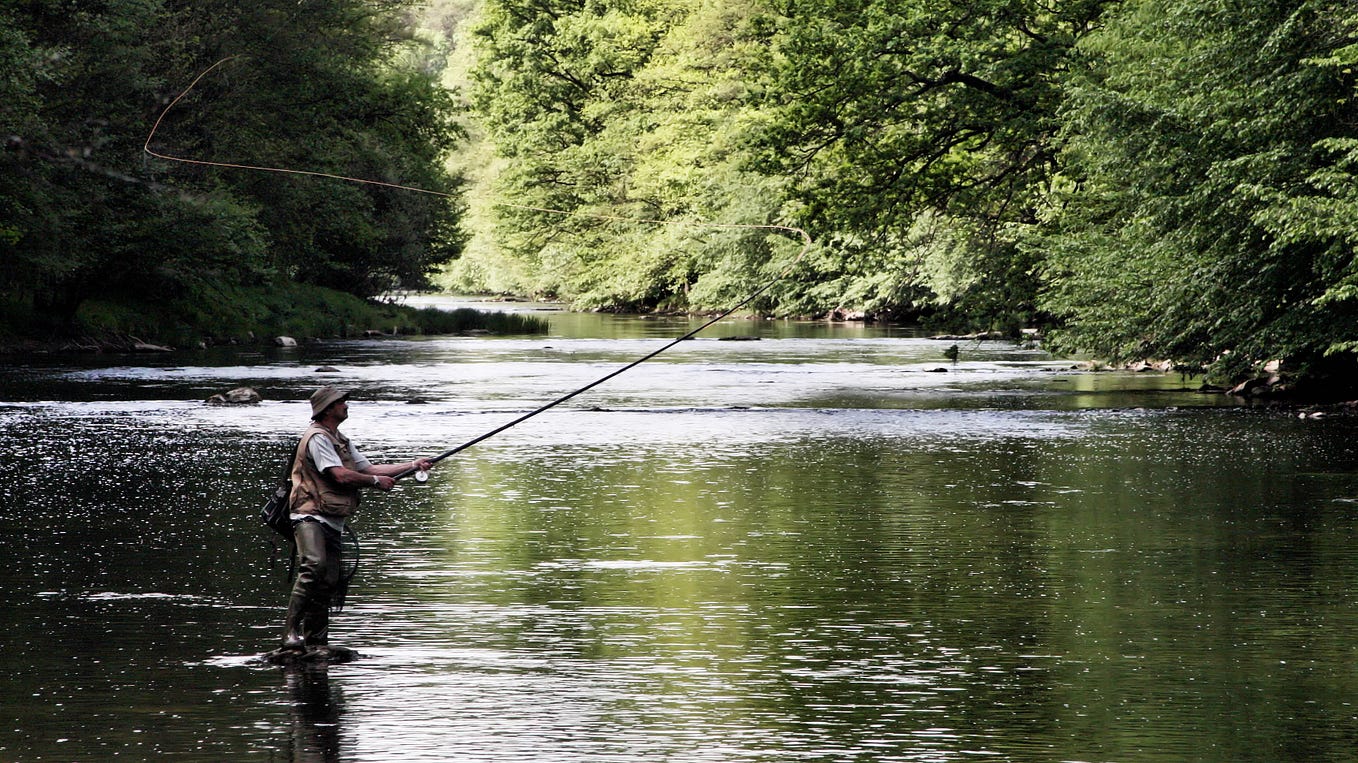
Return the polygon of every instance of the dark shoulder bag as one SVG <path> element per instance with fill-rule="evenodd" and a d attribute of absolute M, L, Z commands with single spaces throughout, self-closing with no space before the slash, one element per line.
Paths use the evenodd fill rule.
<path fill-rule="evenodd" d="M 260 511 L 260 518 L 265 525 L 286 538 L 291 539 L 293 535 L 293 526 L 290 516 L 291 471 L 296 452 L 296 447 L 294 447 L 286 462 L 282 478 Z"/>

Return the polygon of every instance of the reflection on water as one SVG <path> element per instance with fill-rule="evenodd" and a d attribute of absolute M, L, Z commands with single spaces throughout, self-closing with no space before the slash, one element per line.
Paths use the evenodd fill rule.
<path fill-rule="evenodd" d="M 161 367 L 48 363 L 0 370 L 1 590 L 7 603 L 0 627 L 0 760 L 623 761 L 1344 760 L 1354 747 L 1358 487 L 1353 421 L 1234 407 L 1177 377 L 1083 373 L 1038 351 L 996 342 L 965 346 L 956 365 L 940 356 L 947 343 L 856 328 L 848 335 L 781 324 L 754 326 L 759 342 L 691 341 L 671 355 L 441 464 L 429 482 L 365 502 L 358 525 L 365 561 L 331 638 L 361 652 L 356 663 L 293 673 L 254 660 L 276 640 L 287 587 L 252 512 L 306 417 L 305 393 L 320 380 L 361 387 L 345 431 L 378 458 L 408 458 L 467 440 L 647 350 L 660 322 L 577 315 L 551 337 L 390 340 L 333 344 L 248 358 L 185 356 Z M 199 400 L 238 383 L 259 387 L 267 402 L 249 409 L 204 407 Z"/>
<path fill-rule="evenodd" d="M 298 763 L 334 763 L 341 760 L 340 731 L 343 703 L 338 688 L 330 686 L 328 665 L 283 668 L 282 670 L 291 696 L 292 708 L 292 749 L 289 759 Z"/>

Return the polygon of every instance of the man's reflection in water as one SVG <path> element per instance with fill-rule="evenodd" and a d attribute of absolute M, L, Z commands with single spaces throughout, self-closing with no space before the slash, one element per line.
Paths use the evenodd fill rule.
<path fill-rule="evenodd" d="M 323 664 L 285 667 L 286 683 L 293 701 L 290 709 L 292 752 L 291 760 L 295 763 L 331 763 L 341 761 L 339 733 L 343 705 L 338 688 L 332 690 L 329 684 L 327 666 Z"/>

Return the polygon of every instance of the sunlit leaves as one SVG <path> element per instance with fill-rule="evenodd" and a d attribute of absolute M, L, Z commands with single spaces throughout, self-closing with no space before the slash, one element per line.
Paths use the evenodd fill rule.
<path fill-rule="evenodd" d="M 1245 6 L 1209 0 L 1188 3 L 1140 0 L 1128 4 L 1086 46 L 1094 66 L 1071 86 L 1064 115 L 1066 171 L 1077 181 L 1049 234 L 1033 243 L 1047 254 L 1048 306 L 1067 321 L 1064 344 L 1118 357 L 1166 357 L 1190 364 L 1211 364 L 1228 376 L 1273 359 L 1284 359 L 1294 368 L 1314 368 L 1326 351 L 1358 337 L 1354 306 L 1346 297 L 1354 250 L 1352 207 L 1352 156 L 1345 151 L 1358 119 L 1351 102 L 1353 78 L 1341 62 L 1353 43 L 1351 6 L 1342 2 L 1274 2 Z"/>
<path fill-rule="evenodd" d="M 674 1 L 623 3 L 527 3 L 499 0 L 487 4 L 479 31 L 480 60 L 474 102 L 500 152 L 510 160 L 500 180 L 502 206 L 497 234 L 512 260 L 530 264 L 527 286 L 538 293 L 562 296 L 586 307 L 716 306 L 746 292 L 768 256 L 768 231 L 706 228 L 701 223 L 766 224 L 774 221 L 781 203 L 777 180 L 743 172 L 745 129 L 754 119 L 750 73 L 767 54 L 761 38 L 759 2 L 693 5 Z"/>
<path fill-rule="evenodd" d="M 981 328 L 1053 321 L 1055 346 L 1124 359 L 1159 357 L 1234 373 L 1276 357 L 1300 367 L 1355 344 L 1355 159 L 1354 68 L 1358 65 L 1351 2 L 1316 0 L 1244 4 L 1213 0 L 1074 0 L 1070 2 L 874 0 L 753 0 L 724 4 L 496 0 L 488 4 L 478 104 L 506 160 L 502 200 L 569 211 L 573 218 L 522 210 L 503 212 L 500 232 L 516 268 L 537 269 L 533 287 L 599 308 L 717 306 L 790 263 L 782 246 L 761 235 L 652 229 L 599 217 L 734 222 L 792 221 L 807 226 L 818 242 L 760 308 L 800 316 L 842 311 L 919 316 L 937 312 Z"/>

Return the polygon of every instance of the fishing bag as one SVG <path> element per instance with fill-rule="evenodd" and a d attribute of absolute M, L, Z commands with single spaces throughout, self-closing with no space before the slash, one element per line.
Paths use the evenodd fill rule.
<path fill-rule="evenodd" d="M 284 483 L 277 486 L 273 494 L 271 494 L 260 511 L 260 518 L 263 523 L 276 532 L 287 537 L 292 537 L 292 524 L 289 507 L 290 483 Z"/>
<path fill-rule="evenodd" d="M 291 478 L 292 465 L 295 454 L 296 448 L 294 447 L 286 462 L 282 478 L 274 490 L 269 496 L 260 511 L 260 519 L 266 526 L 288 539 L 292 539 L 293 533 L 290 506 Z"/>

